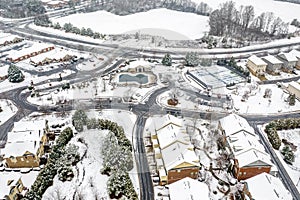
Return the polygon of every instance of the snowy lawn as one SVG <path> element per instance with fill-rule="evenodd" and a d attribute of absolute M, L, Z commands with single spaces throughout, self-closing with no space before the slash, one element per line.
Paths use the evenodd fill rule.
<path fill-rule="evenodd" d="M 115 15 L 105 11 L 100 11 L 89 13 L 76 14 L 60 18 L 53 21 L 58 22 L 62 25 L 69 22 L 78 27 L 81 28 L 81 27 L 90 28 L 95 31 L 106 34 L 118 34 L 130 32 L 138 32 L 140 29 L 142 33 L 156 34 L 155 35 L 165 36 L 169 39 L 194 39 L 202 37 L 204 33 L 208 31 L 208 17 L 194 14 L 168 10 L 169 9 L 156 9 L 145 12 L 143 12 L 125 16 L 121 16 Z"/>
<path fill-rule="evenodd" d="M 282 88 L 278 88 L 278 86 L 274 84 L 264 85 L 260 85 L 255 89 L 251 89 L 250 84 L 242 84 L 238 85 L 236 89 L 231 92 L 231 96 L 233 100 L 235 110 L 239 113 L 248 114 L 273 114 L 283 112 L 288 112 L 300 110 L 300 103 L 297 99 L 295 106 L 289 106 L 287 101 L 285 101 L 289 95 L 282 90 Z M 271 89 L 272 93 L 271 98 L 265 98 L 263 97 L 265 93 L 266 89 Z M 244 93 L 249 91 L 248 98 L 245 102 L 241 101 L 243 96 L 246 94 Z"/>

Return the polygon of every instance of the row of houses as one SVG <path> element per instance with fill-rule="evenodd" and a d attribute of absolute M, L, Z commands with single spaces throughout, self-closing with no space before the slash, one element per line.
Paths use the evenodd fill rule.
<path fill-rule="evenodd" d="M 38 51 L 35 51 L 31 53 L 29 53 L 25 55 L 15 58 L 9 58 L 5 59 L 7 60 L 14 63 L 21 62 L 19 61 L 25 60 L 32 57 L 36 56 L 40 54 L 48 52 L 54 49 L 56 47 L 52 46 L 49 46 L 51 47 L 47 47 L 42 49 Z"/>
<path fill-rule="evenodd" d="M 280 53 L 276 56 L 270 55 L 263 57 L 257 57 L 256 55 L 252 55 L 248 60 L 247 65 L 248 68 L 254 75 L 259 76 L 264 75 L 265 72 L 272 74 L 279 74 L 281 70 L 285 72 L 291 72 L 296 68 L 300 69 L 300 52 L 296 50 L 293 50 L 287 53 Z"/>
<path fill-rule="evenodd" d="M 292 199 L 291 195 L 277 176 L 278 170 L 271 161 L 270 155 L 266 151 L 259 138 L 255 133 L 254 129 L 250 126 L 247 120 L 235 114 L 231 114 L 219 120 L 218 127 L 224 137 L 224 144 L 232 159 L 232 174 L 240 181 L 244 184 L 243 189 L 243 199 L 258 199 L 273 200 Z"/>
<path fill-rule="evenodd" d="M 4 42 L 0 43 L 0 47 L 8 46 L 9 45 L 19 43 L 25 40 L 23 38 L 15 37 L 14 39 L 10 40 L 5 40 Z"/>
<path fill-rule="evenodd" d="M 33 183 L 38 173 L 40 165 L 46 163 L 45 153 L 49 152 L 51 140 L 54 140 L 53 133 L 47 129 L 47 121 L 43 120 L 35 120 L 33 121 L 23 121 L 15 122 L 13 130 L 7 134 L 7 140 L 4 148 L 0 150 L 0 155 L 2 162 L 4 166 L 0 168 L 0 200 L 4 199 L 7 200 L 19 199 L 28 191 L 27 187 Z"/>
<path fill-rule="evenodd" d="M 292 200 L 291 194 L 284 186 L 280 179 L 276 177 L 277 173 L 277 169 L 273 164 L 269 155 L 265 150 L 254 130 L 245 119 L 235 114 L 231 114 L 223 118 L 218 121 L 218 128 L 224 136 L 224 144 L 232 159 L 232 173 L 239 181 L 239 190 L 243 200 L 257 199 L 274 200 L 280 200 L 285 199 Z M 211 193 L 206 184 L 197 180 L 201 161 L 196 155 L 190 142 L 190 138 L 181 120 L 171 115 L 166 115 L 159 121 L 154 121 L 155 130 L 151 135 L 151 144 L 153 148 L 156 164 L 156 166 L 160 181 L 160 185 L 168 185 L 169 191 L 169 196 L 171 200 L 193 199 L 194 200 L 209 200 Z M 235 199 L 232 195 L 229 199 Z"/>
<path fill-rule="evenodd" d="M 36 61 L 32 59 L 31 59 L 29 63 L 34 66 L 36 67 L 38 66 L 42 66 L 54 63 L 66 62 L 73 61 L 77 61 L 77 56 L 73 55 L 70 55 L 68 54 L 64 56 L 64 57 L 56 59 L 57 58 L 49 58 L 47 57 L 45 58 L 41 61 Z"/>
<path fill-rule="evenodd" d="M 151 141 L 153 148 L 154 154 L 158 175 L 159 175 L 160 185 L 164 185 L 173 183 L 186 177 L 189 177 L 193 179 L 197 179 L 200 166 L 200 162 L 194 151 L 193 145 L 190 143 L 190 139 L 183 126 L 181 120 L 171 115 L 166 115 L 156 126 L 155 131 L 151 135 Z"/>

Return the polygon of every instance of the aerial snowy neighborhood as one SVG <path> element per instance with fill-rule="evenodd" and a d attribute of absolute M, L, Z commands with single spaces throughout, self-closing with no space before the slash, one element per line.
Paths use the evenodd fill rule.
<path fill-rule="evenodd" d="M 300 200 L 300 0 L 90 0 L 0 0 L 0 200 L 196 200 Z"/>

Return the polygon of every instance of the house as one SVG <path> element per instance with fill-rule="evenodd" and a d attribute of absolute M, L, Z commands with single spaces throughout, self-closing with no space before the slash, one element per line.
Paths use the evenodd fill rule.
<path fill-rule="evenodd" d="M 248 68 L 250 72 L 254 74 L 255 75 L 263 75 L 266 71 L 267 63 L 265 62 L 260 58 L 255 55 L 252 55 L 252 56 L 248 58 L 247 65 Z"/>
<path fill-rule="evenodd" d="M 286 88 L 289 93 L 291 94 L 295 94 L 295 96 L 299 101 L 300 97 L 300 84 L 298 82 L 292 81 L 294 82 L 290 82 L 287 87 L 288 88 Z"/>
<path fill-rule="evenodd" d="M 0 200 L 10 200 L 21 199 L 20 197 L 24 196 L 28 190 L 33 184 L 39 173 L 40 172 L 36 171 L 32 170 L 32 171 L 25 173 L 13 171 L 4 171 L 0 173 Z"/>
<path fill-rule="evenodd" d="M 295 56 L 298 60 L 296 66 L 297 69 L 300 69 L 300 51 L 294 50 L 290 51 L 291 54 Z"/>
<path fill-rule="evenodd" d="M 148 72 L 152 71 L 151 70 L 151 67 L 149 66 L 145 66 L 139 65 L 135 67 L 128 68 L 128 72 L 133 73 Z"/>
<path fill-rule="evenodd" d="M 197 179 L 200 166 L 199 159 L 195 153 L 192 145 L 187 145 L 180 143 L 174 143 L 161 151 L 161 160 L 157 162 L 158 164 L 158 169 L 160 180 L 160 185 L 170 184 L 182 179 L 186 177 L 191 177 L 189 178 Z"/>
<path fill-rule="evenodd" d="M 48 143 L 48 137 L 44 134 L 45 120 L 40 120 L 38 121 L 23 121 L 15 123 L 13 131 L 8 133 L 5 148 L 3 148 L 1 152 L 5 161 L 6 166 L 9 168 L 27 168 L 38 167 L 40 164 L 40 157 L 44 154 L 47 149 Z"/>
<path fill-rule="evenodd" d="M 278 54 L 277 58 L 283 62 L 282 69 L 283 71 L 288 72 L 292 72 L 294 68 L 295 68 L 298 61 L 297 57 L 295 56 L 291 53 L 282 53 Z"/>
<path fill-rule="evenodd" d="M 261 143 L 259 137 L 255 133 L 254 129 L 250 126 L 247 120 L 235 114 L 231 114 L 219 120 L 219 129 L 222 133 L 224 137 L 223 143 L 225 147 L 233 161 L 232 166 L 232 172 L 235 177 L 239 180 L 243 180 L 257 175 L 264 172 L 276 174 L 276 169 L 272 164 L 270 156 L 265 151 L 264 147 Z"/>
<path fill-rule="evenodd" d="M 179 119 L 171 115 L 167 115 L 161 119 L 163 120 L 156 121 L 154 122 L 155 132 L 151 134 L 151 143 L 153 148 L 156 165 L 156 171 L 158 172 L 160 180 L 160 184 L 164 185 L 172 183 L 182 179 L 188 177 L 195 179 L 197 178 L 200 166 L 199 159 L 195 154 L 193 145 L 191 144 L 190 139 L 185 129 L 182 125 L 182 121 Z"/>
<path fill-rule="evenodd" d="M 0 200 L 12 200 L 21 199 L 23 195 L 22 195 L 26 188 L 24 186 L 20 176 L 15 176 L 10 174 L 12 173 L 1 173 L 0 176 Z"/>
<path fill-rule="evenodd" d="M 242 131 L 246 132 L 250 134 L 254 134 L 254 130 L 253 129 L 249 124 L 246 119 L 241 117 L 236 114 L 232 114 L 220 119 L 218 125 L 219 131 L 220 129 L 225 136 L 229 136 L 237 133 Z"/>
<path fill-rule="evenodd" d="M 185 178 L 169 185 L 169 188 L 170 200 L 210 200 L 209 195 L 209 190 L 207 184 L 198 181 L 188 177 Z"/>
<path fill-rule="evenodd" d="M 267 63 L 267 67 L 266 70 L 268 73 L 275 74 L 279 74 L 279 70 L 282 68 L 283 62 L 278 59 L 275 56 L 269 55 L 268 56 L 262 57 L 262 60 Z"/>
<path fill-rule="evenodd" d="M 251 199 L 255 199 L 260 200 L 260 199 L 267 200 L 291 200 L 293 199 L 290 193 L 285 187 L 280 179 L 271 175 L 267 173 L 263 173 L 248 179 L 245 182 L 245 189 L 250 192 L 251 196 Z"/>
<path fill-rule="evenodd" d="M 273 165 L 271 161 L 270 156 L 266 152 L 260 151 L 254 148 L 251 148 L 235 155 L 234 163 L 234 173 L 235 177 L 239 180 L 244 180 L 253 177 L 262 173 L 270 173 Z"/>
<path fill-rule="evenodd" d="M 67 3 L 63 1 L 59 1 L 55 0 L 56 1 L 51 1 L 46 3 L 47 7 L 53 9 L 59 9 L 64 7 L 69 4 L 67 4 Z"/>

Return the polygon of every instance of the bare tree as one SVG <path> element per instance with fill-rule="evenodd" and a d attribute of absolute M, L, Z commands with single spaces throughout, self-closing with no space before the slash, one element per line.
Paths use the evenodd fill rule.
<path fill-rule="evenodd" d="M 243 24 L 242 25 L 245 30 L 248 29 L 250 23 L 254 18 L 254 8 L 251 4 L 250 6 L 246 6 L 243 10 L 242 15 L 242 20 Z"/>

